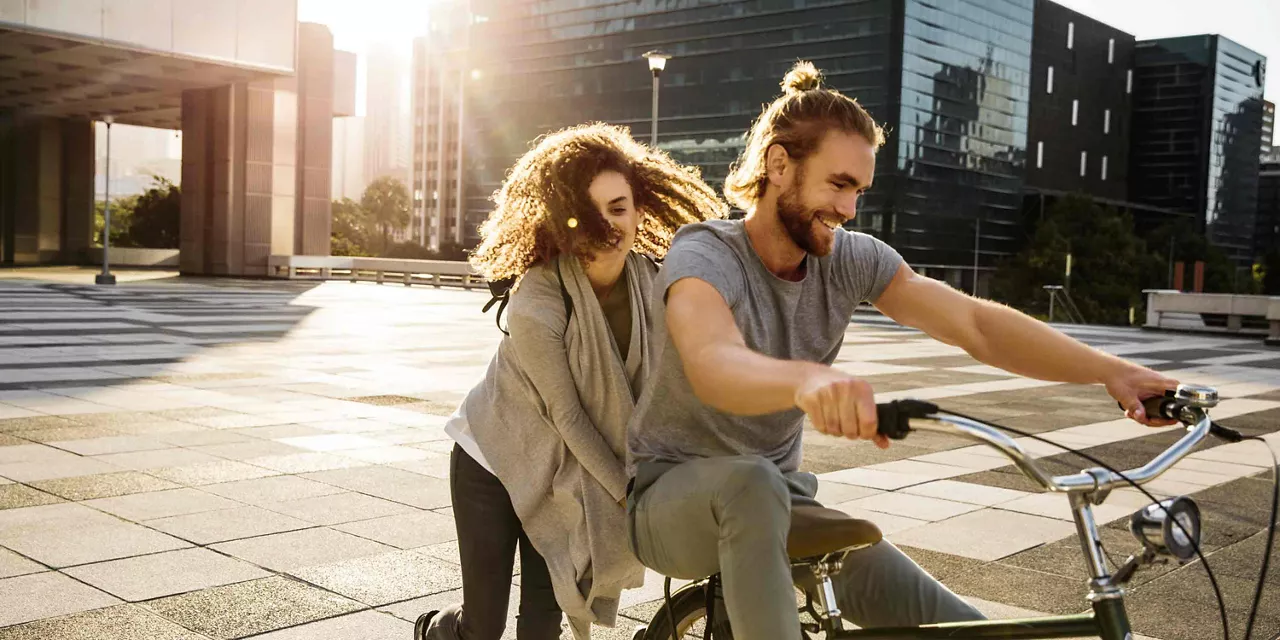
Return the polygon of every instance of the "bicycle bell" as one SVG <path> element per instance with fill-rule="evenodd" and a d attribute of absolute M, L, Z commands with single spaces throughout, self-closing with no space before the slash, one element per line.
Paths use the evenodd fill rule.
<path fill-rule="evenodd" d="M 1201 520 L 1199 508 L 1189 497 L 1181 496 L 1149 505 L 1133 514 L 1130 519 L 1130 530 L 1137 540 L 1150 552 L 1157 555 L 1176 558 L 1181 563 L 1188 562 L 1195 557 L 1201 536 Z"/>
<path fill-rule="evenodd" d="M 1215 388 L 1201 385 L 1187 384 L 1179 384 L 1175 396 L 1176 399 L 1186 405 L 1205 409 L 1214 407 L 1218 404 L 1219 398 L 1218 392 Z"/>

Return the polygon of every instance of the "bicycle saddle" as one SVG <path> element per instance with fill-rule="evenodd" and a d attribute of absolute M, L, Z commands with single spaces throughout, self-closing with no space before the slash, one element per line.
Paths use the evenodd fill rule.
<path fill-rule="evenodd" d="M 791 558 L 800 559 L 822 556 L 854 547 L 869 546 L 882 540 L 882 533 L 875 524 L 869 521 L 854 518 L 838 510 L 812 505 L 797 505 L 792 508 L 790 526 L 787 543 L 787 551 Z"/>

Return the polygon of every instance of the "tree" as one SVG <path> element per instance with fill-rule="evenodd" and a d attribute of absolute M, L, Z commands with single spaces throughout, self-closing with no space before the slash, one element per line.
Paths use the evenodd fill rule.
<path fill-rule="evenodd" d="M 1280 296 L 1280 248 L 1272 248 L 1263 256 L 1261 264 L 1262 280 L 1262 294 L 1270 296 Z"/>
<path fill-rule="evenodd" d="M 153 175 L 153 185 L 136 199 L 128 229 L 128 234 L 134 247 L 175 249 L 180 248 L 181 192 L 179 187 L 164 177 Z"/>
<path fill-rule="evenodd" d="M 331 254 L 337 256 L 366 256 L 371 255 L 368 247 L 370 226 L 367 214 L 360 204 L 348 198 L 343 198 L 332 203 Z"/>
<path fill-rule="evenodd" d="M 127 248 L 180 248 L 181 189 L 164 177 L 153 175 L 153 185 L 143 194 L 114 198 L 111 202 L 111 246 Z M 95 205 L 95 220 L 94 237 L 97 244 L 102 245 L 102 232 L 105 225 L 105 202 L 97 201 Z"/>
<path fill-rule="evenodd" d="M 1168 273 L 1169 251 L 1171 236 L 1173 241 L 1173 261 L 1185 263 L 1184 287 L 1190 288 L 1194 275 L 1194 264 L 1198 261 L 1205 261 L 1204 291 L 1211 293 L 1235 292 L 1237 287 L 1244 293 L 1250 288 L 1250 278 L 1236 277 L 1235 269 L 1230 260 L 1222 250 L 1210 243 L 1204 234 L 1196 229 L 1193 220 L 1182 219 L 1161 225 L 1152 231 L 1147 237 L 1148 246 L 1152 253 L 1157 254 L 1164 267 L 1159 276 L 1146 285 L 1153 288 L 1164 288 L 1172 286 Z"/>
<path fill-rule="evenodd" d="M 111 199 L 111 223 L 110 244 L 115 247 L 134 247 L 129 232 L 133 213 L 138 197 L 130 195 Z M 97 246 L 103 246 L 103 232 L 105 225 L 105 201 L 94 201 L 94 241 Z"/>
<path fill-rule="evenodd" d="M 371 222 L 380 229 L 382 237 L 381 251 L 385 252 L 389 247 L 389 238 L 392 230 L 404 229 L 410 222 L 410 202 L 408 190 L 402 181 L 389 176 L 384 176 L 377 179 L 367 186 L 362 196 L 360 205 L 368 215 Z"/>
<path fill-rule="evenodd" d="M 1030 311 L 1041 311 L 1048 305 L 1043 285 L 1065 284 L 1066 254 L 1072 254 L 1072 269 L 1069 293 L 1088 323 L 1128 324 L 1128 307 L 1141 305 L 1141 290 L 1159 269 L 1158 259 L 1147 252 L 1146 244 L 1134 234 L 1132 220 L 1129 215 L 1099 206 L 1083 196 L 1067 196 L 1055 203 L 1038 226 L 1027 248 L 1000 267 L 993 282 L 993 290 L 998 299 Z"/>

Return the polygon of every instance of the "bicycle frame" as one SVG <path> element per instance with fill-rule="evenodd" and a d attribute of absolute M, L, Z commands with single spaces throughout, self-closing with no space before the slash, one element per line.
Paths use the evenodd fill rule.
<path fill-rule="evenodd" d="M 1048 492 L 1065 493 L 1072 507 L 1076 531 L 1090 574 L 1088 601 L 1093 611 L 1076 615 L 935 624 L 921 626 L 845 629 L 837 608 L 833 608 L 834 593 L 831 589 L 830 568 L 822 563 L 812 565 L 819 580 L 817 588 L 823 611 L 815 613 L 819 626 L 830 640 L 885 640 L 909 638 L 928 640 L 1041 640 L 1094 636 L 1107 640 L 1132 640 L 1132 631 L 1124 603 L 1125 592 L 1108 571 L 1099 530 L 1091 507 L 1102 503 L 1112 489 L 1131 483 L 1141 485 L 1153 480 L 1194 449 L 1210 432 L 1211 422 L 1205 409 L 1217 405 L 1217 392 L 1211 389 L 1181 385 L 1178 393 L 1186 402 L 1180 409 L 1180 419 L 1187 431 L 1186 435 L 1144 466 L 1120 473 L 1101 468 L 1092 468 L 1068 476 L 1049 476 L 1018 443 L 993 426 L 942 411 L 912 421 L 913 429 L 935 431 L 965 437 L 991 446 L 1005 455 L 1028 477 Z M 700 584 L 694 583 L 684 588 L 698 588 Z"/>
<path fill-rule="evenodd" d="M 1145 466 L 1126 473 L 1121 477 L 1103 469 L 1089 469 L 1070 476 L 1050 477 L 1041 470 L 1013 439 L 986 425 L 940 412 L 937 417 L 920 421 L 920 429 L 961 435 L 991 445 L 1011 459 L 1027 476 L 1049 491 L 1066 493 L 1072 507 L 1077 532 L 1091 577 L 1089 599 L 1092 604 L 1092 612 L 1077 615 L 940 624 L 911 627 L 876 628 L 850 630 L 842 629 L 840 620 L 829 618 L 822 621 L 829 638 L 843 640 L 885 640 L 902 638 L 964 640 L 1044 640 L 1098 635 L 1104 640 L 1132 640 L 1131 629 L 1124 603 L 1125 593 L 1108 572 L 1101 544 L 1101 538 L 1092 510 L 1092 504 L 1101 504 L 1112 488 L 1125 482 L 1125 477 L 1141 485 L 1155 478 L 1188 453 L 1209 433 L 1210 421 L 1201 409 L 1191 409 L 1194 426 L 1189 426 L 1187 435 Z"/>
<path fill-rule="evenodd" d="M 1122 599 L 1094 602 L 1094 612 L 1076 615 L 927 625 L 914 627 L 876 628 L 836 631 L 828 633 L 828 638 L 835 640 L 898 640 L 906 638 L 925 640 L 1043 640 L 1097 636 L 1105 640 L 1128 640 L 1132 635 Z"/>

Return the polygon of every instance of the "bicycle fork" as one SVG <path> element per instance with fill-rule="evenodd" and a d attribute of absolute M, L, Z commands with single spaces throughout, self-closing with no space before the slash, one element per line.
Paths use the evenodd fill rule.
<path fill-rule="evenodd" d="M 1069 494 L 1078 538 L 1081 543 L 1090 577 L 1088 600 L 1091 604 L 1102 640 L 1132 640 L 1132 633 L 1124 603 L 1125 592 L 1108 571 L 1099 531 L 1092 510 L 1095 499 L 1100 504 L 1106 493 L 1086 492 L 1073 492 Z"/>

